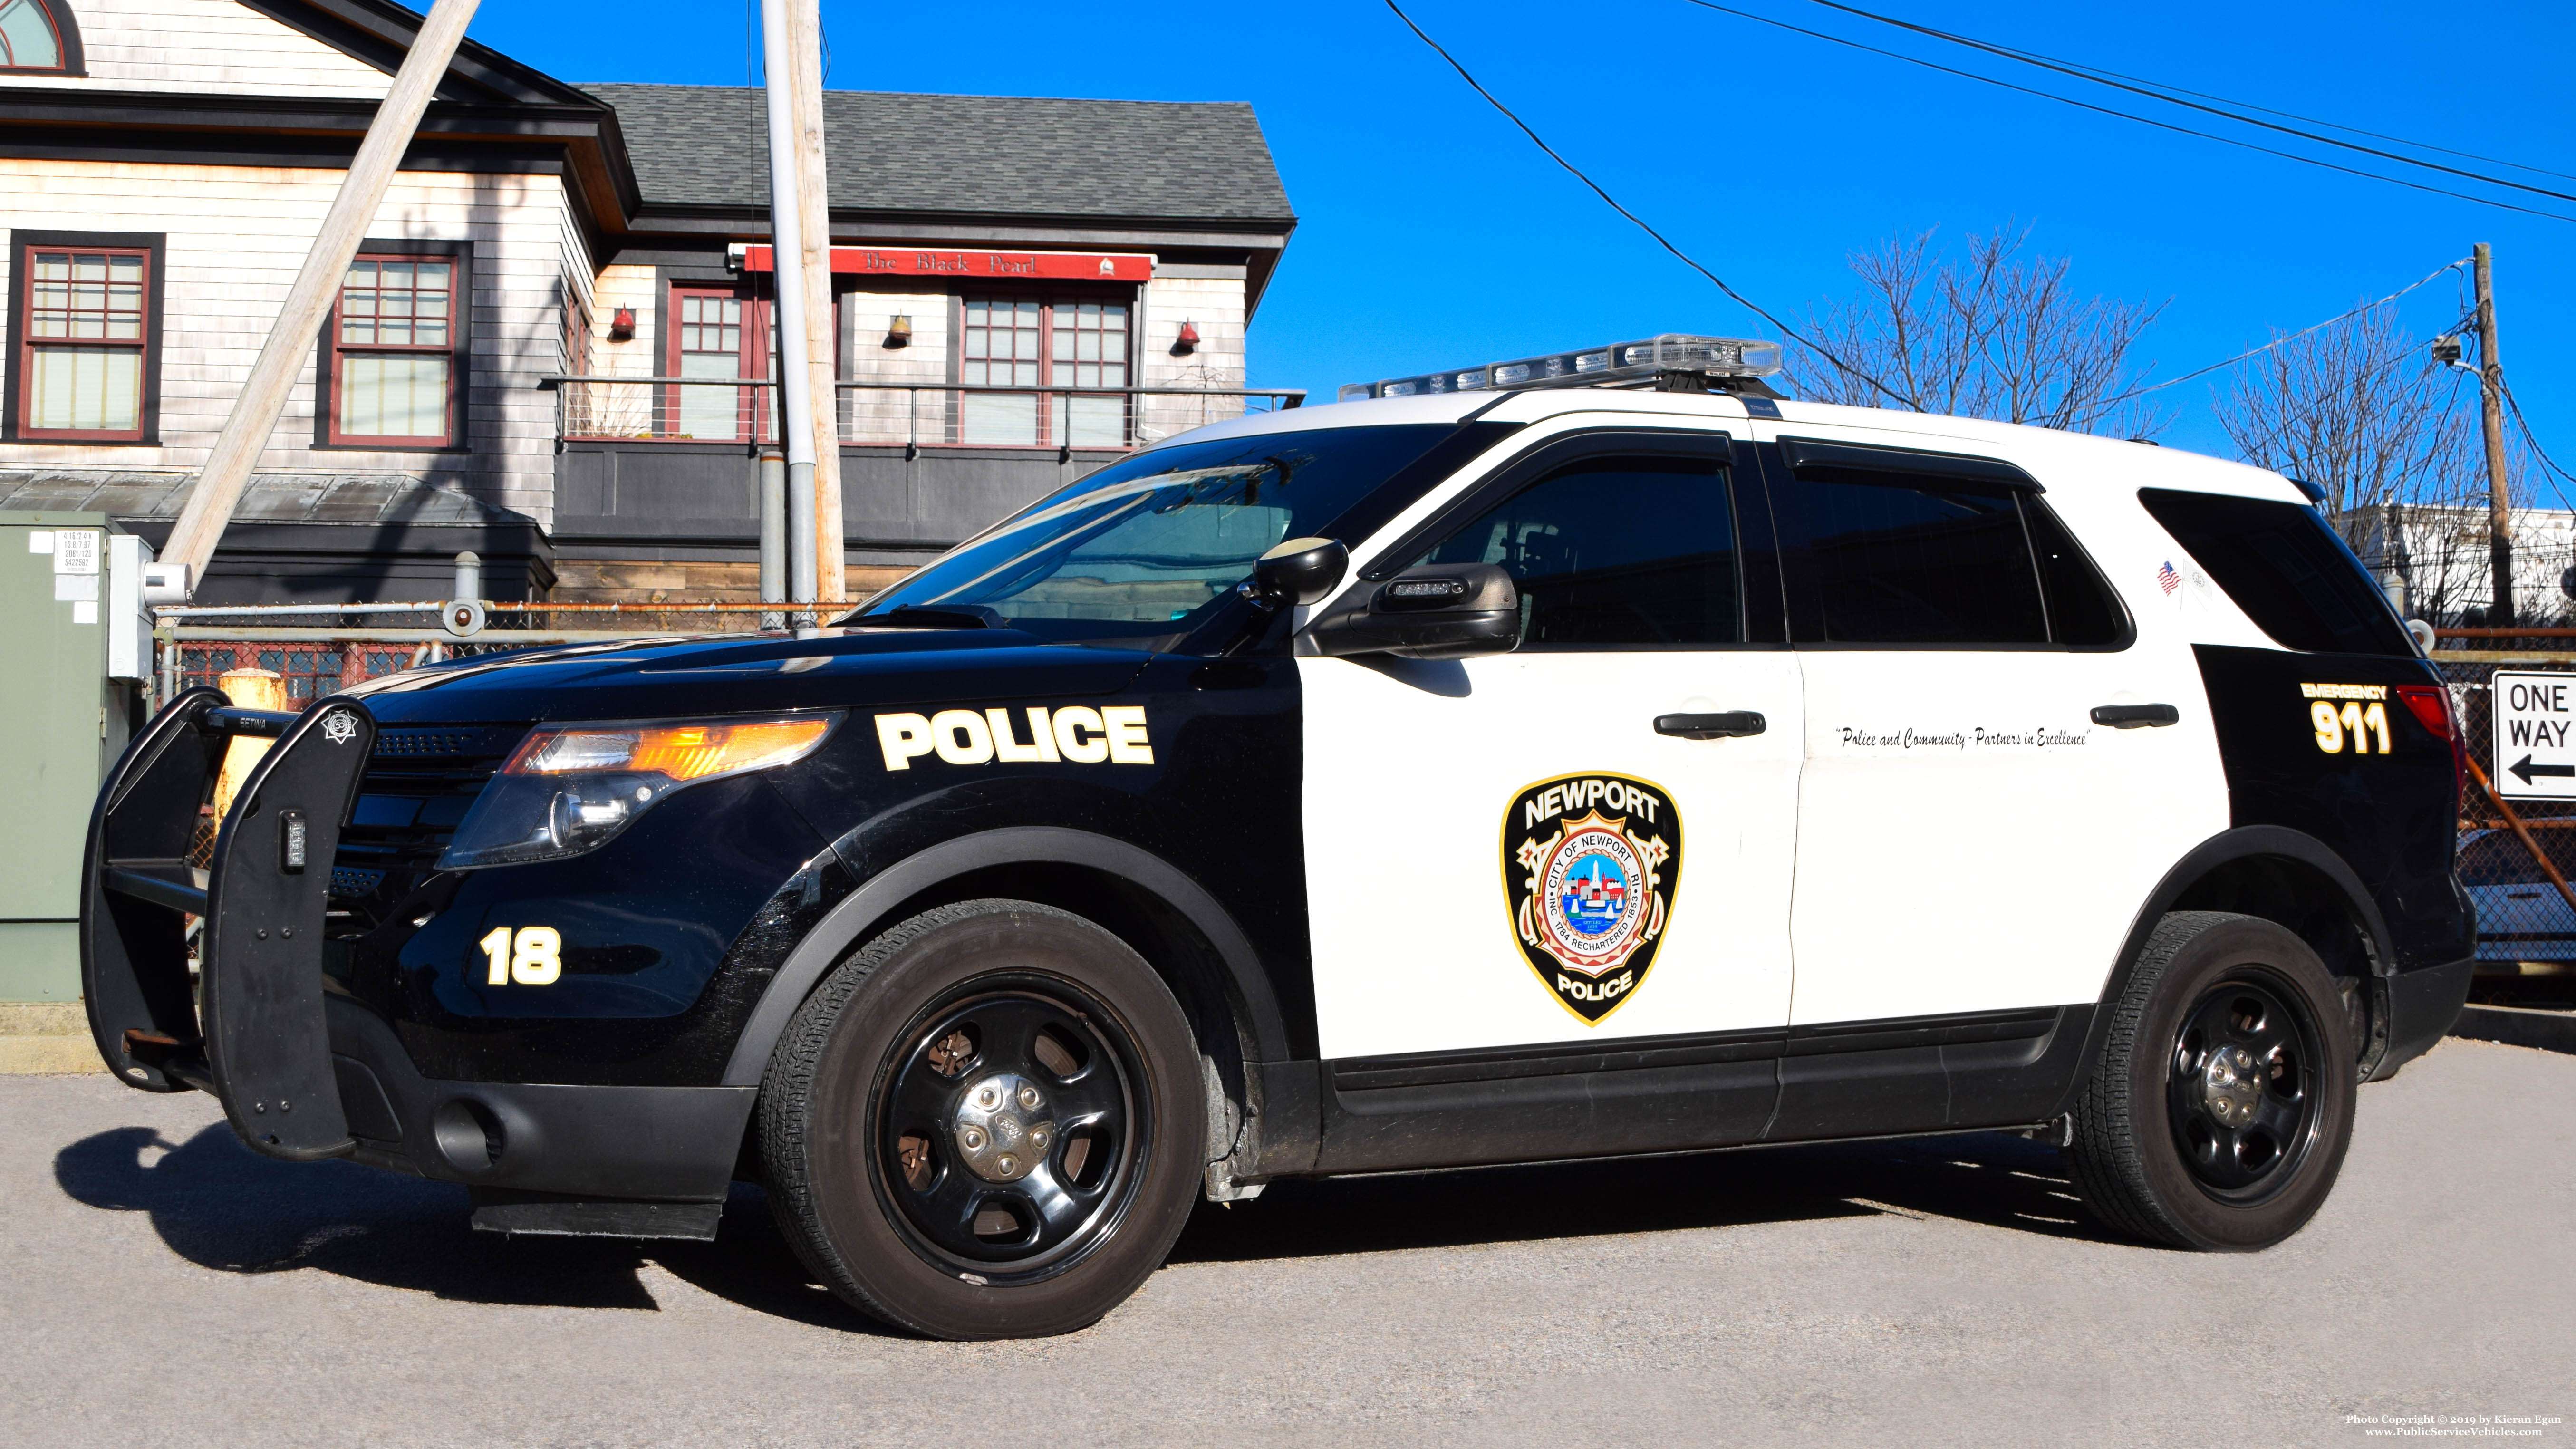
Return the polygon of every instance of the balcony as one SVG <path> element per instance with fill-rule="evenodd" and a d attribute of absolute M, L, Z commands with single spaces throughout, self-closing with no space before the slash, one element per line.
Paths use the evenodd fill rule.
<path fill-rule="evenodd" d="M 1302 390 L 1177 388 L 1045 389 L 844 381 L 834 391 L 841 450 L 844 534 L 851 564 L 908 568 L 1128 451 L 1205 424 L 1301 404 Z M 682 560 L 734 558 L 757 546 L 756 456 L 778 440 L 775 382 L 768 379 L 566 376 L 546 380 L 556 397 L 556 499 L 552 537 L 576 557 Z"/>

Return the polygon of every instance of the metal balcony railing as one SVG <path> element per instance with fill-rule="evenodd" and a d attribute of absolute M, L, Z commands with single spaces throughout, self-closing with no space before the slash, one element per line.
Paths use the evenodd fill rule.
<path fill-rule="evenodd" d="M 1302 405 L 1303 389 L 1128 388 L 1031 388 L 933 383 L 842 382 L 835 385 L 835 424 L 842 444 L 921 447 L 967 446 L 1066 449 L 1128 449 L 1215 421 Z M 757 444 L 778 442 L 774 379 L 567 375 L 543 379 L 556 394 L 558 440 Z"/>

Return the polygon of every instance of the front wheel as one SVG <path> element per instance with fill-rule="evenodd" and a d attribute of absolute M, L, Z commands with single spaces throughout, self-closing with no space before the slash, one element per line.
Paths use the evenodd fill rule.
<path fill-rule="evenodd" d="M 1072 914 L 1026 902 L 981 899 L 931 910 L 880 935 L 825 980 L 783 1033 L 762 1091 L 759 1134 L 778 1219 L 796 1253 L 835 1294 L 876 1318 L 935 1337 L 969 1339 L 1048 1335 L 1085 1327 L 1130 1295 L 1161 1262 L 1186 1221 L 1200 1178 L 1205 1109 L 1193 1035 L 1177 1002 L 1153 969 L 1113 934 Z"/>
<path fill-rule="evenodd" d="M 2158 923 L 2113 1013 L 2103 1055 L 2077 1106 L 2068 1151 L 2073 1178 L 2093 1214 L 2114 1228 L 2179 1247 L 2249 1251 L 2271 1246 L 2302 1228 L 2327 1198 L 2349 1145 L 2358 1075 L 2344 994 L 2314 952 L 2289 930 L 2258 918 L 2211 912 L 2176 912 Z"/>

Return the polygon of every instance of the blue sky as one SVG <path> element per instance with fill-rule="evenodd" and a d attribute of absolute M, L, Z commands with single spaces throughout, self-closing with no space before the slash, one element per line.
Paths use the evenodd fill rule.
<path fill-rule="evenodd" d="M 1850 287 L 1848 252 L 1937 224 L 1950 237 L 2020 219 L 2039 250 L 2071 257 L 2081 290 L 2169 304 L 2143 349 L 2171 376 L 2399 288 L 2486 240 L 2496 247 L 2503 358 L 2544 446 L 2576 468 L 2576 224 L 2513 214 L 2174 135 L 1823 44 L 1672 0 L 1609 0 L 1579 5 L 1410 0 L 1407 10 L 1561 150 L 1748 296 L 1791 318 Z M 1311 388 L 1671 330 L 1770 332 L 1608 210 L 1513 131 L 1377 3 L 1235 8 L 1057 4 L 868 5 L 822 0 L 834 88 L 1252 102 L 1302 222 L 1250 337 L 1255 383 Z M 2576 89 L 2565 82 L 2576 11 L 2539 2 L 2493 5 L 2474 31 L 2418 4 L 1882 0 L 1872 8 L 1972 35 L 2292 112 L 2575 174 Z M 739 8 L 640 0 L 486 6 L 473 36 L 563 79 L 743 84 L 745 30 Z M 1730 0 L 1741 8 L 1958 64 L 1963 54 L 1795 0 Z M 2167 442 L 2224 454 L 2204 381 L 2169 390 L 2182 412 Z M 2457 295 L 2447 280 L 2410 298 L 2406 318 L 2421 331 L 2449 320 Z M 2574 193 L 2576 183 L 2505 173 Z M 2576 204 L 2524 199 L 2575 216 Z"/>

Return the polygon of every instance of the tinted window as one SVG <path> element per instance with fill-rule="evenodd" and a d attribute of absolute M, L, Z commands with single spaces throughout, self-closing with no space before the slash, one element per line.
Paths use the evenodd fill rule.
<path fill-rule="evenodd" d="M 2127 614 L 2108 584 L 2042 498 L 2025 494 L 2019 501 L 2038 560 L 2052 642 L 2074 647 L 2117 645 L 2127 633 Z"/>
<path fill-rule="evenodd" d="M 1612 457 L 1595 458 L 1558 471 L 1455 531 L 1416 563 L 1498 563 L 1513 575 L 1521 592 L 1526 645 L 1699 644 L 1737 642 L 1742 636 L 1734 526 L 1723 466 L 1711 460 Z"/>
<path fill-rule="evenodd" d="M 2284 646 L 2295 650 L 2405 656 L 2415 652 L 2377 584 L 2315 510 L 2299 504 L 2148 488 L 2139 494 L 2145 507 L 2260 629 Z"/>
<path fill-rule="evenodd" d="M 2039 578 L 2019 508 L 2017 490 L 1890 472 L 1813 473 L 1801 468 L 1795 486 L 1797 519 L 1822 610 L 1824 638 L 1832 642 L 1985 644 L 2049 642 Z"/>
<path fill-rule="evenodd" d="M 991 608 L 1012 626 L 1057 639 L 1142 641 L 1185 633 L 1249 574 L 1258 555 L 1287 538 L 1324 534 L 1398 473 L 1459 431 L 1449 424 L 1284 431 L 1157 448 L 1105 467 L 961 545 L 871 602 L 866 611 L 967 606 Z"/>

